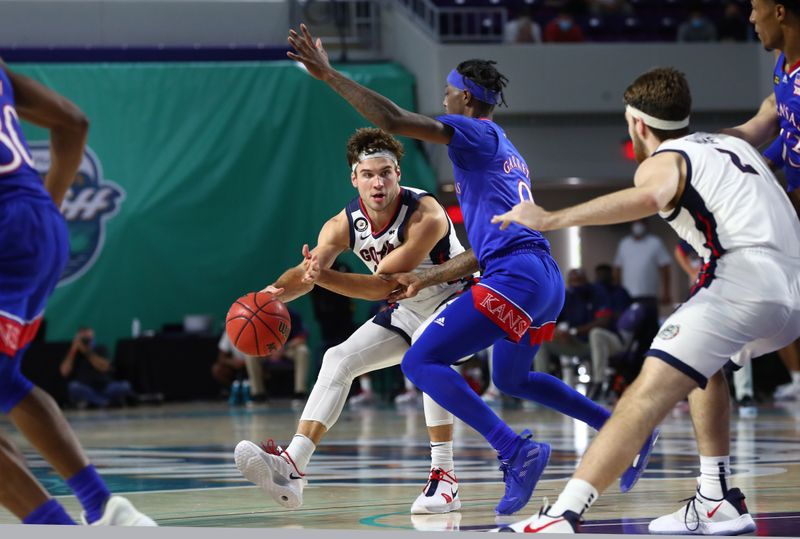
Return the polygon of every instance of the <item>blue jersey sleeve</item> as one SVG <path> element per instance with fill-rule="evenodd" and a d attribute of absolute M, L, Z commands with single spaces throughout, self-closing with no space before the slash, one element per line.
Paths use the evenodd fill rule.
<path fill-rule="evenodd" d="M 490 158 L 494 156 L 497 151 L 499 141 L 497 139 L 496 133 L 489 127 L 488 122 L 459 115 L 444 115 L 437 118 L 441 122 L 453 128 L 454 132 L 449 144 L 450 154 L 457 166 L 466 170 L 473 170 L 482 168 Z"/>

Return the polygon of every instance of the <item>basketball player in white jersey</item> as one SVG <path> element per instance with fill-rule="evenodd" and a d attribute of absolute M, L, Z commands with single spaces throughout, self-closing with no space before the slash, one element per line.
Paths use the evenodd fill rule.
<path fill-rule="evenodd" d="M 650 533 L 735 535 L 756 530 L 740 490 L 729 486 L 729 418 L 720 421 L 716 409 L 727 410 L 729 396 L 721 368 L 732 358 L 736 363 L 780 348 L 800 336 L 800 227 L 794 209 L 759 152 L 745 141 L 724 134 L 688 133 L 691 96 L 684 75 L 671 68 L 657 68 L 642 75 L 625 91 L 626 119 L 639 164 L 633 187 L 552 213 L 526 201 L 492 220 L 504 228 L 513 222 L 545 231 L 572 226 L 603 225 L 636 220 L 658 213 L 703 257 L 705 264 L 688 300 L 667 319 L 652 344 L 640 375 L 626 392 L 554 505 L 542 508 L 538 514 L 503 531 L 567 533 L 578 531 L 580 516 L 626 467 L 641 443 L 677 402 L 689 394 L 702 471 L 695 495 L 676 512 L 650 522 Z M 705 408 L 696 406 L 699 393 L 704 393 Z"/>
<path fill-rule="evenodd" d="M 464 251 L 443 208 L 433 196 L 422 190 L 400 187 L 400 162 L 404 147 L 393 137 L 375 127 L 357 130 L 347 143 L 347 154 L 352 183 L 359 195 L 322 227 L 315 249 L 303 248 L 304 262 L 285 272 L 265 290 L 280 296 L 282 301 L 290 301 L 307 293 L 316 285 L 350 297 L 371 300 L 382 300 L 398 285 L 380 278 L 374 273 L 404 271 L 437 265 Z M 259 446 L 249 441 L 240 441 L 235 450 L 236 465 L 245 478 L 259 486 L 283 506 L 293 508 L 301 506 L 305 471 L 313 452 L 326 432 L 338 419 L 354 379 L 362 374 L 400 363 L 415 334 L 426 326 L 425 321 L 470 284 L 467 280 L 461 280 L 432 287 L 413 299 L 398 302 L 363 325 L 347 341 L 325 352 L 321 369 L 304 409 L 295 435 L 287 449 L 276 448 L 271 440 Z M 412 506 L 411 513 L 447 513 L 461 507 L 452 454 L 453 416 L 425 395 L 424 408 L 431 441 L 432 464 L 428 483 Z M 372 275 L 339 272 L 330 269 L 337 255 L 351 249 L 371 271 Z"/>

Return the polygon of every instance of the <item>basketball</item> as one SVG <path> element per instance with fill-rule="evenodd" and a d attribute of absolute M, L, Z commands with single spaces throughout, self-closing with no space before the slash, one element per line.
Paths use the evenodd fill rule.
<path fill-rule="evenodd" d="M 291 327 L 291 320 L 286 306 L 271 293 L 263 292 L 251 292 L 237 299 L 230 308 L 226 317 L 226 332 L 232 344 L 242 353 L 253 356 L 266 356 L 280 349 L 285 343 L 288 338 Z"/>

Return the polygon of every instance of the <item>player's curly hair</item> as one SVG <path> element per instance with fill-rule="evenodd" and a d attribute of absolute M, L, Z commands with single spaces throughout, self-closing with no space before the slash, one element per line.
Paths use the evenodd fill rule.
<path fill-rule="evenodd" d="M 626 105 L 630 105 L 649 115 L 662 120 L 679 121 L 689 116 L 691 109 L 691 95 L 687 79 L 683 73 L 670 67 L 652 69 L 641 75 L 625 90 L 623 100 Z M 672 131 L 650 128 L 654 135 L 661 140 L 683 136 L 689 132 L 688 127 Z"/>
<path fill-rule="evenodd" d="M 503 75 L 495 68 L 496 62 L 491 60 L 470 59 L 462 62 L 456 67 L 456 71 L 460 74 L 468 78 L 472 81 L 490 90 L 500 94 L 500 104 L 507 107 L 502 90 L 508 85 L 508 78 Z M 493 108 L 493 105 L 488 105 L 489 109 Z"/>
<path fill-rule="evenodd" d="M 358 155 L 363 152 L 371 153 L 382 150 L 387 150 L 391 152 L 396 156 L 399 163 L 404 155 L 404 147 L 400 141 L 390 134 L 378 128 L 360 128 L 348 139 L 347 146 L 347 157 L 348 165 L 351 166 L 358 161 Z"/>

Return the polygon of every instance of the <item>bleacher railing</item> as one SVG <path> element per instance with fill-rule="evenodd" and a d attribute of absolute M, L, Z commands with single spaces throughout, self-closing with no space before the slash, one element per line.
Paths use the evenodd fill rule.
<path fill-rule="evenodd" d="M 503 30 L 508 19 L 508 9 L 503 6 L 471 6 L 461 5 L 457 7 L 440 6 L 429 0 L 396 0 L 406 11 L 432 37 L 441 42 L 498 42 L 503 40 Z"/>
<path fill-rule="evenodd" d="M 290 0 L 290 25 L 297 29 L 302 21 L 313 27 L 314 35 L 321 37 L 330 46 L 339 51 L 340 59 L 346 59 L 349 48 L 365 51 L 380 50 L 380 0 Z"/>

